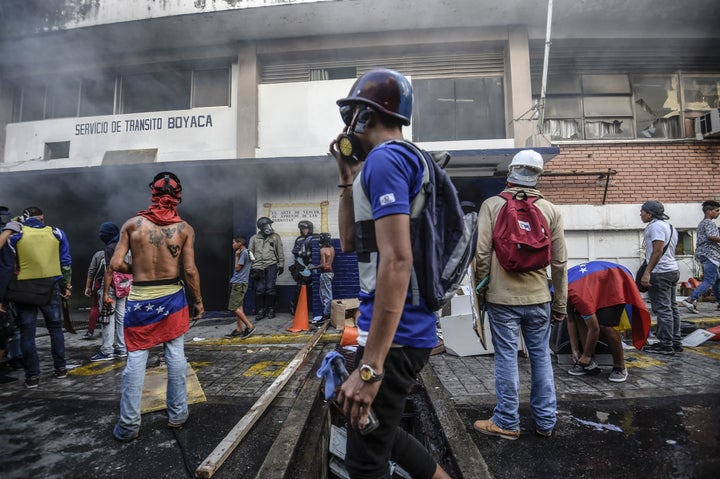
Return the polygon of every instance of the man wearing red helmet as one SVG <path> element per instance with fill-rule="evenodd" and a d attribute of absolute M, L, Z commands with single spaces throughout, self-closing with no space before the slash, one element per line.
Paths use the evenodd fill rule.
<path fill-rule="evenodd" d="M 449 478 L 419 441 L 399 427 L 407 396 L 419 372 L 428 361 L 431 349 L 437 345 L 436 317 L 421 297 L 418 304 L 413 304 L 412 293 L 408 291 L 413 263 L 410 229 L 411 202 L 421 189 L 425 164 L 410 148 L 393 140 L 403 140 L 402 127 L 410 124 L 412 109 L 412 88 L 407 78 L 396 71 L 382 69 L 368 71 L 356 81 L 347 97 L 337 101 L 346 129 L 330 144 L 330 151 L 336 159 L 339 170 L 339 230 L 342 250 L 357 252 L 360 279 L 357 366 L 341 388 L 337 398 L 349 422 L 345 465 L 352 478 L 388 478 L 388 462 L 391 458 L 415 478 Z M 379 427 L 370 433 L 362 434 L 371 406 L 379 421 Z"/>

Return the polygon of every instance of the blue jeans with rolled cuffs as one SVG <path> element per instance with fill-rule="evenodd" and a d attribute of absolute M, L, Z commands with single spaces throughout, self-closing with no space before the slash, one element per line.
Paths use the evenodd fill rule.
<path fill-rule="evenodd" d="M 492 304 L 488 304 L 488 312 L 493 344 L 495 350 L 494 361 L 495 386 L 497 401 L 493 414 L 493 422 L 503 429 L 517 432 L 520 428 L 519 405 L 518 338 L 522 333 L 527 348 L 531 365 L 531 390 L 530 401 L 537 429 L 545 431 L 553 429 L 556 423 L 557 405 L 549 343 L 551 328 L 551 303 L 515 306 Z"/>
<path fill-rule="evenodd" d="M 131 438 L 139 432 L 141 421 L 141 399 L 149 350 L 128 351 L 127 364 L 122 374 L 120 412 L 120 418 L 113 431 L 114 436 L 120 440 Z M 183 424 L 189 416 L 186 385 L 187 363 L 184 351 L 184 336 L 182 335 L 177 338 L 164 343 L 165 361 L 167 368 L 167 377 L 166 404 L 169 421 L 175 424 Z"/>

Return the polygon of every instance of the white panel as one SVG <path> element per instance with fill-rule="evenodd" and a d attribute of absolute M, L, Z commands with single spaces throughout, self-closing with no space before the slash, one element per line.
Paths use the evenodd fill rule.
<path fill-rule="evenodd" d="M 347 95 L 355 80 L 350 79 L 298 83 L 262 84 L 258 86 L 259 117 L 257 157 L 297 156 L 318 155 L 326 154 L 330 143 L 341 132 L 344 125 L 340 116 L 336 100 Z"/>
<path fill-rule="evenodd" d="M 157 161 L 171 161 L 236 158 L 236 116 L 234 107 L 210 107 L 166 112 L 153 112 L 123 115 L 69 118 L 8 124 L 5 151 L 5 166 L 13 170 L 89 166 L 100 165 L 105 151 L 144 149 L 158 149 Z M 70 141 L 70 159 L 43 161 L 44 143 Z"/>

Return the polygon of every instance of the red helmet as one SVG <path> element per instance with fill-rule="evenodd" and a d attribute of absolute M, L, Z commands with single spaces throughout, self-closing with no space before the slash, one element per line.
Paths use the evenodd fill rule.
<path fill-rule="evenodd" d="M 403 125 L 409 125 L 411 121 L 413 97 L 412 86 L 406 77 L 396 71 L 388 69 L 375 69 L 367 72 L 357 79 L 346 98 L 338 99 L 337 103 L 341 108 L 341 114 L 345 123 L 349 124 L 352 119 L 353 112 L 342 108 L 358 102 L 366 104 L 381 112 L 399 119 Z"/>

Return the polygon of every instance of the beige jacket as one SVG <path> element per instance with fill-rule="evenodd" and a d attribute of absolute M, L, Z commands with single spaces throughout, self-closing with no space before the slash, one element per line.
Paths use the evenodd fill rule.
<path fill-rule="evenodd" d="M 504 270 L 498 261 L 494 251 L 492 242 L 493 230 L 500 210 L 506 203 L 504 199 L 498 196 L 492 197 L 483 202 L 478 215 L 478 238 L 475 262 L 475 277 L 478 282 L 490 272 L 489 286 L 486 297 L 488 303 L 507 305 L 527 305 L 544 303 L 552 300 L 552 312 L 566 314 L 567 294 L 567 254 L 562 216 L 557 207 L 543 198 L 542 194 L 537 189 L 526 187 L 514 187 L 503 190 L 512 194 L 522 189 L 530 196 L 537 196 L 541 198 L 534 204 L 541 210 L 548 222 L 551 232 L 552 244 L 550 269 L 554 293 L 551 298 L 546 269 L 525 273 L 510 273 Z"/>

